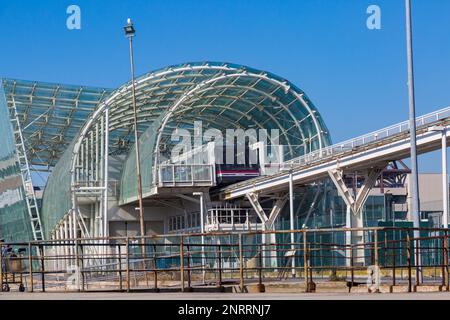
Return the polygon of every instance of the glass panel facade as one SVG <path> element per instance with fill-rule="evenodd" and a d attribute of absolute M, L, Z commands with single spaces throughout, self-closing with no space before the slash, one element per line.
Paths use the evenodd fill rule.
<path fill-rule="evenodd" d="M 160 159 L 169 159 L 172 149 L 176 142 L 171 139 L 175 128 L 187 129 L 194 138 L 194 121 L 201 121 L 203 132 L 212 128 L 221 132 L 225 139 L 227 129 L 252 128 L 258 133 L 260 129 L 267 130 L 269 136 L 273 130 L 278 130 L 279 140 L 276 144 L 285 146 L 284 156 L 285 160 L 300 156 L 308 152 L 331 144 L 330 135 L 318 111 L 303 91 L 285 79 L 269 73 L 244 66 L 222 63 L 209 62 L 205 63 L 191 63 L 173 66 L 146 74 L 137 79 L 136 102 L 139 112 L 138 119 L 145 117 L 145 121 L 140 121 L 139 126 L 146 130 L 139 138 L 141 157 L 142 177 L 143 194 L 150 192 L 153 185 L 153 167 L 155 159 L 156 137 L 161 134 L 159 149 Z M 124 204 L 136 200 L 137 191 L 135 169 L 135 152 L 131 149 L 124 164 L 121 182 L 120 203 Z M 125 90 L 128 84 L 117 90 L 123 93 L 112 101 L 110 110 L 111 126 L 116 130 L 130 126 L 128 113 L 123 110 L 131 107 L 129 92 Z M 269 140 L 268 144 L 275 144 Z"/>
<path fill-rule="evenodd" d="M 28 161 L 32 174 L 32 178 L 38 177 L 44 182 L 47 172 L 37 175 L 32 169 L 52 171 L 47 182 L 45 200 L 38 199 L 38 204 L 45 237 L 48 238 L 49 232 L 70 207 L 70 174 L 71 144 L 78 131 L 101 100 L 113 90 L 107 89 L 12 79 L 0 79 L 0 137 L 3 143 L 0 153 L 0 230 L 3 238 L 16 241 L 33 239 L 29 214 L 22 183 L 19 164 L 16 160 L 16 147 L 8 110 L 15 106 L 20 123 Z"/>
<path fill-rule="evenodd" d="M 41 214 L 41 220 L 45 238 L 48 239 L 53 228 L 59 221 L 69 210 L 71 207 L 71 197 L 70 193 L 71 177 L 70 173 L 71 147 L 74 143 L 71 143 L 53 170 L 51 175 L 49 176 L 46 187 L 44 191 Z"/>
<path fill-rule="evenodd" d="M 0 83 L 0 138 L 2 142 L 2 146 L 0 149 L 0 238 L 4 238 L 7 241 L 28 241 L 33 239 L 33 238 L 22 179 L 20 172 L 20 168 L 18 164 L 12 128 L 9 117 L 9 113 L 3 89 Z"/>

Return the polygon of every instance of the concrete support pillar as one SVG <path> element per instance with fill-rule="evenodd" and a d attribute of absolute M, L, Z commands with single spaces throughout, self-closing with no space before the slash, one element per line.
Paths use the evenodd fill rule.
<path fill-rule="evenodd" d="M 346 228 L 350 229 L 352 227 L 351 220 L 351 216 L 352 214 L 351 209 L 349 205 L 346 205 Z M 349 246 L 352 244 L 352 236 L 350 231 L 346 231 L 345 236 L 345 241 L 346 246 Z M 350 259 L 350 255 L 351 257 L 350 250 L 347 248 L 346 252 L 345 250 L 346 258 L 346 266 L 350 266 L 351 264 Z"/>
<path fill-rule="evenodd" d="M 276 240 L 276 234 L 273 233 L 269 235 L 270 246 L 270 250 L 269 252 L 270 256 L 269 258 L 270 268 L 272 268 L 276 269 L 278 264 L 277 257 L 277 252 L 276 247 L 277 249 Z"/>
<path fill-rule="evenodd" d="M 365 256 L 364 248 L 363 243 L 364 245 L 364 230 L 352 231 L 352 245 L 358 245 L 353 252 L 354 262 L 355 265 L 364 265 L 365 263 L 364 254 Z M 363 218 L 362 209 L 356 214 L 351 214 L 351 220 L 352 228 L 364 228 L 363 222 Z"/>
<path fill-rule="evenodd" d="M 266 253 L 265 255 L 266 247 L 266 234 L 265 233 L 261 234 L 261 263 L 262 265 L 258 267 L 262 267 L 265 268 L 266 266 Z M 265 225 L 263 222 L 262 227 L 262 231 L 264 231 L 266 230 Z"/>
<path fill-rule="evenodd" d="M 284 206 L 288 199 L 289 194 L 279 194 L 279 198 L 275 202 L 269 216 L 265 213 L 259 202 L 257 194 L 250 193 L 246 195 L 246 196 L 252 206 L 257 214 L 261 221 L 263 231 L 275 231 L 275 222 L 277 218 Z M 264 267 L 277 268 L 277 259 L 276 236 L 275 234 L 262 234 L 261 236 L 262 242 L 261 247 L 263 251 L 262 254 L 262 264 Z"/>
<path fill-rule="evenodd" d="M 346 228 L 363 228 L 362 210 L 356 214 L 352 213 L 350 206 L 347 206 L 346 211 Z M 360 245 L 364 243 L 364 231 L 346 231 L 346 246 L 353 245 Z M 363 246 L 359 246 L 361 247 L 356 247 L 353 251 L 354 265 L 364 265 L 364 250 Z M 347 266 L 350 266 L 351 263 L 350 258 L 350 251 L 348 247 L 346 251 L 347 262 Z"/>
<path fill-rule="evenodd" d="M 264 268 L 271 268 L 276 269 L 278 266 L 277 256 L 277 252 L 276 247 L 277 249 L 276 240 L 276 234 L 272 233 L 268 234 L 262 234 L 262 251 L 263 249 L 262 258 L 262 264 Z M 268 229 L 264 226 L 263 225 L 263 230 L 268 231 L 274 231 L 274 229 Z"/>
<path fill-rule="evenodd" d="M 363 216 L 362 212 L 366 201 L 369 196 L 370 191 L 373 187 L 382 171 L 384 167 L 373 168 L 367 171 L 365 178 L 366 178 L 364 183 L 358 191 L 350 189 L 346 186 L 344 179 L 343 172 L 339 170 L 330 170 L 329 175 L 336 187 L 339 194 L 342 198 L 347 206 L 346 219 L 346 228 L 363 228 Z M 364 231 L 360 230 L 357 231 L 347 232 L 346 237 L 346 245 L 358 245 L 353 252 L 353 263 L 359 265 L 364 265 L 364 249 L 362 245 L 364 242 Z M 349 258 L 350 251 L 346 249 L 347 253 L 347 258 Z M 347 259 L 347 263 L 350 263 L 350 259 Z"/>

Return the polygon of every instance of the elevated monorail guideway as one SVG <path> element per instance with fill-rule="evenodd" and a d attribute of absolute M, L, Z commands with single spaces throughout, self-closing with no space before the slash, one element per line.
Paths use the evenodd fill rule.
<path fill-rule="evenodd" d="M 278 167 L 278 171 L 273 174 L 256 178 L 228 186 L 220 190 L 219 195 L 221 199 L 228 200 L 253 194 L 265 194 L 288 189 L 290 179 L 295 184 L 308 184 L 327 177 L 332 179 L 346 202 L 355 214 L 362 205 L 370 190 L 370 185 L 362 191 L 360 199 L 350 199 L 342 194 L 348 191 L 342 183 L 342 170 L 367 171 L 368 180 L 376 180 L 379 174 L 389 161 L 404 159 L 410 156 L 410 146 L 409 125 L 407 121 L 340 143 L 335 144 L 279 164 L 270 164 Z M 417 149 L 419 154 L 425 153 L 440 149 L 444 131 L 448 141 L 450 133 L 450 107 L 448 107 L 417 118 Z"/>

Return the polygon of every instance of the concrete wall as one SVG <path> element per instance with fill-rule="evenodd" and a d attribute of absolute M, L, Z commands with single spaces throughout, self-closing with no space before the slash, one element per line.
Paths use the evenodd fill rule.
<path fill-rule="evenodd" d="M 442 186 L 442 174 L 419 174 L 419 194 L 421 209 L 421 211 L 443 211 L 443 205 L 442 201 L 443 197 Z"/>
<path fill-rule="evenodd" d="M 144 204 L 144 217 L 146 233 L 147 235 L 156 234 L 165 234 L 169 232 L 168 227 L 168 221 L 171 216 L 176 216 L 188 214 L 192 212 L 200 212 L 199 204 L 191 201 L 176 198 L 170 200 L 171 207 L 156 203 L 152 204 Z M 110 236 L 135 236 L 141 233 L 140 232 L 139 211 L 135 209 L 139 206 L 137 205 L 129 205 L 118 207 L 116 200 L 111 200 L 109 204 L 108 218 L 109 224 L 109 232 Z"/>

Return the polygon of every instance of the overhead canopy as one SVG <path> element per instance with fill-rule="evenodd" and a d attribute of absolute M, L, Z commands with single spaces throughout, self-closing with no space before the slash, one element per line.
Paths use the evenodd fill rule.
<path fill-rule="evenodd" d="M 161 150 L 169 151 L 174 144 L 170 138 L 174 128 L 184 128 L 192 131 L 194 121 L 202 121 L 203 129 L 213 128 L 221 130 L 230 129 L 278 129 L 280 136 L 279 143 L 288 147 L 287 159 L 329 145 L 331 141 L 328 131 L 319 113 L 305 93 L 287 80 L 270 73 L 235 64 L 211 62 L 179 64 L 145 74 L 135 80 L 136 94 L 137 119 L 140 133 L 142 186 L 144 194 L 150 192 L 153 185 L 154 164 Z M 81 170 L 77 162 L 81 155 L 97 161 L 102 161 L 101 157 L 87 154 L 92 137 L 98 137 L 94 132 L 102 125 L 107 113 L 109 132 L 108 154 L 124 154 L 127 159 L 123 162 L 119 199 L 120 203 L 129 203 L 137 198 L 136 170 L 133 134 L 133 105 L 131 81 L 104 97 L 90 115 L 60 162 L 55 168 L 49 180 L 44 197 L 44 210 L 48 201 L 55 204 L 53 197 L 61 198 L 58 192 L 63 184 L 69 190 L 71 185 L 69 174 L 73 173 L 74 185 L 85 185 L 96 179 L 89 169 L 83 170 L 87 175 L 74 173 Z M 58 206 L 45 210 L 43 214 L 63 214 L 73 206 L 67 196 Z"/>
<path fill-rule="evenodd" d="M 89 115 L 104 97 L 112 91 L 111 89 L 64 85 L 50 83 L 12 79 L 1 79 L 9 110 L 16 107 L 22 131 L 28 162 L 32 165 L 53 167 L 86 121 Z"/>
<path fill-rule="evenodd" d="M 225 132 L 226 129 L 278 129 L 280 136 L 279 144 L 287 146 L 286 158 L 295 157 L 330 144 L 330 136 L 318 112 L 305 93 L 288 81 L 272 74 L 239 65 L 207 62 L 209 63 L 191 63 L 174 66 L 146 74 L 136 79 L 136 96 L 139 124 L 149 128 L 140 138 L 141 165 L 145 168 L 142 173 L 143 191 L 149 193 L 153 180 L 152 173 L 153 163 L 161 159 L 154 158 L 163 152 L 168 152 L 176 142 L 171 141 L 172 130 L 181 128 L 193 131 L 194 121 L 201 121 L 203 129 L 214 128 Z M 125 127 L 132 127 L 132 102 L 129 83 L 116 91 L 122 93 L 108 101 L 110 116 L 110 131 Z M 121 198 L 124 203 L 135 198 L 137 192 L 135 180 L 135 152 L 129 152 L 123 169 L 121 185 Z"/>
<path fill-rule="evenodd" d="M 163 129 L 161 142 L 168 143 L 173 128 L 192 128 L 194 120 L 202 121 L 205 130 L 211 127 L 221 130 L 231 128 L 280 129 L 280 143 L 292 147 L 293 156 L 330 143 L 327 130 L 319 114 L 305 93 L 288 81 L 270 73 L 234 64 L 204 62 L 206 63 L 189 63 L 169 67 L 146 74 L 136 79 L 137 118 L 140 128 L 145 128 L 159 118 L 162 123 L 165 115 L 168 119 Z M 133 115 L 130 82 L 111 95 L 112 99 L 108 101 L 110 112 L 110 132 L 125 128 L 132 129 Z M 128 134 L 123 143 L 128 144 L 132 139 L 132 135 Z"/>
<path fill-rule="evenodd" d="M 199 63 L 187 63 L 168 67 L 145 74 L 135 80 L 137 116 L 141 152 L 142 184 L 144 195 L 154 186 L 154 162 L 159 163 L 161 153 L 169 151 L 176 143 L 170 139 L 175 128 L 193 130 L 194 121 L 201 121 L 203 130 L 214 128 L 223 132 L 228 129 L 263 129 L 268 130 L 279 129 L 279 144 L 286 146 L 285 160 L 331 144 L 330 135 L 318 111 L 303 91 L 288 81 L 271 73 L 239 65 L 219 62 L 203 62 Z M 132 86 L 130 81 L 116 90 L 7 79 L 2 79 L 1 84 L 4 91 L 9 112 L 16 110 L 21 128 L 28 163 L 43 170 L 52 168 L 45 190 L 41 215 L 44 231 L 48 234 L 58 220 L 74 206 L 75 198 L 71 196 L 76 187 L 101 185 L 105 163 L 105 153 L 111 155 L 124 155 L 116 159 L 124 159 L 122 168 L 119 194 L 119 203 L 128 203 L 134 201 L 137 195 L 135 173 L 136 162 L 133 139 L 133 121 Z M 102 149 L 102 143 L 108 144 L 106 150 Z M 103 130 L 105 124 L 109 131 Z"/>

